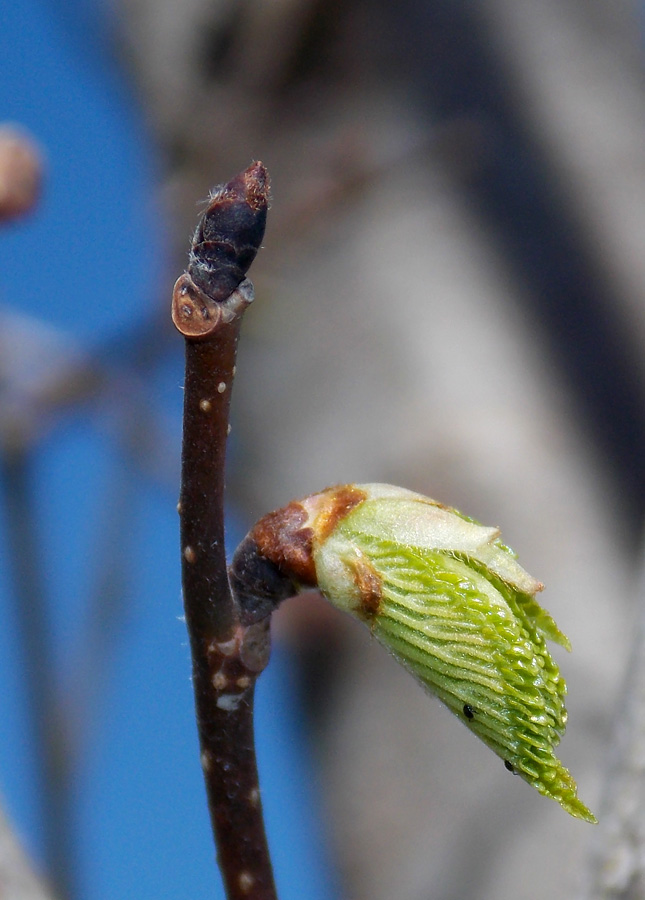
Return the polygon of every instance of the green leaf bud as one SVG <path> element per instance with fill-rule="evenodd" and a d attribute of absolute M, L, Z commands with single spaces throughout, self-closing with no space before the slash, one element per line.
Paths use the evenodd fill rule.
<path fill-rule="evenodd" d="M 336 486 L 292 504 L 260 520 L 246 540 L 285 577 L 301 586 L 315 584 L 331 603 L 368 624 L 371 632 L 425 688 L 436 695 L 517 774 L 541 793 L 556 800 L 570 815 L 595 823 L 595 817 L 578 798 L 576 783 L 553 752 L 565 730 L 567 714 L 564 705 L 565 683 L 545 644 L 547 638 L 569 649 L 569 641 L 534 597 L 544 587 L 520 566 L 514 554 L 499 538 L 499 529 L 484 526 L 454 510 L 421 495 L 387 484 Z M 281 600 L 286 591 L 281 582 Z"/>

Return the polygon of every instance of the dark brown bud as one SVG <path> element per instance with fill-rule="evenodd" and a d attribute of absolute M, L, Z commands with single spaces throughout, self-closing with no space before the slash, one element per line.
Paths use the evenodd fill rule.
<path fill-rule="evenodd" d="M 261 162 L 255 162 L 249 168 L 232 179 L 228 184 L 217 186 L 211 193 L 209 204 L 196 230 L 190 254 L 188 271 L 194 282 L 208 297 L 217 302 L 222 302 L 234 291 L 243 280 L 258 251 L 264 235 L 269 197 L 269 179 L 267 171 Z"/>

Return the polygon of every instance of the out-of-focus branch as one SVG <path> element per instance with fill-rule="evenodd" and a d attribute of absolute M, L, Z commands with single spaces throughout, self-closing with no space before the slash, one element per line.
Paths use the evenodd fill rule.
<path fill-rule="evenodd" d="M 645 896 L 645 560 L 644 556 L 637 585 L 638 607 L 634 644 L 614 723 L 613 740 L 598 819 L 599 825 L 594 838 L 582 896 L 586 900 L 631 900 Z"/>
<path fill-rule="evenodd" d="M 124 438 L 118 441 L 130 463 L 171 490 L 176 483 L 177 468 L 172 460 L 175 448 L 149 401 L 149 368 L 168 348 L 163 341 L 157 349 L 149 347 L 141 359 L 141 348 L 136 348 L 136 333 L 130 336 L 131 346 L 115 360 L 116 350 L 110 343 L 91 352 L 82 351 L 70 336 L 35 319 L 8 311 L 0 313 L 0 441 L 5 445 L 32 449 L 66 418 L 87 406 L 94 413 L 103 409 L 107 415 L 98 421 L 110 420 L 110 411 L 118 407 L 120 426 Z M 156 319 L 147 322 L 148 330 L 153 330 Z"/>
<path fill-rule="evenodd" d="M 56 674 L 47 609 L 45 582 L 33 495 L 31 456 L 25 439 L 28 417 L 22 403 L 26 393 L 13 394 L 6 388 L 21 381 L 33 383 L 44 370 L 39 355 L 16 350 L 4 334 L 0 382 L 0 484 L 5 511 L 9 560 L 17 625 L 23 658 L 23 669 L 41 798 L 46 861 L 51 879 L 61 897 L 70 897 L 73 867 L 69 755 L 67 751 L 68 722 Z M 30 212 L 36 205 L 40 195 L 43 167 L 42 155 L 31 138 L 17 126 L 0 127 L 0 222 L 7 222 Z M 18 895 L 10 887 L 12 875 L 8 868 L 5 882 L 0 861 L 0 896 L 14 900 Z M 24 330 L 30 349 L 36 347 L 28 328 Z M 11 848 L 8 858 L 18 859 Z M 15 876 L 24 880 L 19 869 Z M 6 830 L 5 823 L 0 823 L 1 830 Z M 7 837 L 7 848 L 13 846 Z"/>
<path fill-rule="evenodd" d="M 36 877 L 15 837 L 8 821 L 0 810 L 0 896 L 5 900 L 54 900 L 53 895 L 40 879 Z"/>
<path fill-rule="evenodd" d="M 36 749 L 40 793 L 42 800 L 46 862 L 51 879 L 62 897 L 70 897 L 73 866 L 71 796 L 70 787 L 71 771 L 67 743 L 69 731 L 66 713 L 57 682 L 47 610 L 43 568 L 32 491 L 30 457 L 18 449 L 2 447 L 0 451 L 0 483 L 3 493 L 16 618 L 20 637 L 33 743 Z"/>

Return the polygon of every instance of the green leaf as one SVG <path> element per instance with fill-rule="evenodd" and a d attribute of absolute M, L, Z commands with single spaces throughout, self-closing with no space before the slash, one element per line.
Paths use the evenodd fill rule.
<path fill-rule="evenodd" d="M 566 728 L 565 683 L 547 648 L 545 637 L 569 648 L 569 641 L 534 597 L 543 586 L 521 568 L 514 555 L 499 539 L 498 529 L 487 528 L 428 498 L 386 485 L 357 485 L 367 498 L 338 519 L 332 531 L 314 540 L 314 558 L 319 588 L 332 603 L 366 622 L 374 635 L 420 683 L 441 700 L 516 773 L 543 794 L 554 799 L 570 814 L 593 823 L 596 818 L 578 798 L 575 781 L 553 752 Z"/>

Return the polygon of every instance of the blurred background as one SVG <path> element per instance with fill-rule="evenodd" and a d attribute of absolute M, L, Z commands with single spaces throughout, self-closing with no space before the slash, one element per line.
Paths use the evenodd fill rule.
<path fill-rule="evenodd" d="M 335 482 L 389 481 L 423 492 L 501 529 L 527 569 L 548 585 L 541 599 L 574 644 L 571 656 L 554 650 L 569 684 L 569 728 L 560 753 L 601 824 L 594 830 L 536 794 L 407 677 L 363 631 L 310 597 L 288 602 L 276 617 L 274 658 L 258 686 L 258 744 L 268 826 L 281 900 L 533 900 L 536 896 L 645 898 L 645 677 L 638 613 L 642 521 L 645 504 L 645 100 L 642 4 L 604 0 L 201 0 L 21 0 L 0 10 L 0 211 L 0 604 L 0 790 L 7 823 L 0 822 L 0 899 L 41 900 L 54 895 L 31 872 L 52 879 L 60 899 L 221 897 L 198 762 L 187 642 L 181 614 L 177 520 L 184 346 L 169 322 L 171 285 L 186 263 L 189 238 L 210 187 L 261 158 L 272 174 L 273 202 L 263 248 L 251 271 L 257 300 L 246 315 L 236 377 L 228 482 L 231 549 L 261 513 Z"/>

